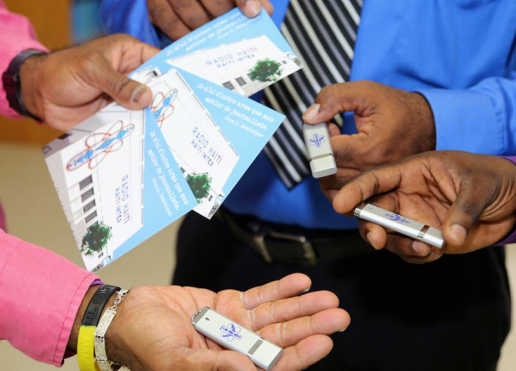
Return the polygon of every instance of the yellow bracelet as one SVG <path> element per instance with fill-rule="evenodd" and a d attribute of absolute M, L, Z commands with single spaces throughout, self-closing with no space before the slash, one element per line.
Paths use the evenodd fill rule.
<path fill-rule="evenodd" d="M 78 338 L 77 353 L 78 366 L 80 371 L 99 371 L 99 370 L 95 362 L 94 351 L 94 347 L 96 326 L 81 326 L 79 332 Z"/>

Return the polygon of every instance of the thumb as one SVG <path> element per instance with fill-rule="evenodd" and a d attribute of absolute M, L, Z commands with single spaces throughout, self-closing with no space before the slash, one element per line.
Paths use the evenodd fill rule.
<path fill-rule="evenodd" d="M 187 367 L 188 369 L 197 370 L 216 370 L 239 371 L 247 371 L 256 370 L 256 368 L 253 364 L 250 359 L 243 355 L 233 351 L 225 350 L 221 351 L 207 350 L 200 350 L 188 357 L 188 364 L 192 367 Z"/>
<path fill-rule="evenodd" d="M 329 121 L 335 117 L 339 113 L 350 111 L 357 111 L 359 107 L 359 100 L 362 95 L 355 82 L 345 83 L 330 85 L 323 88 L 316 98 L 316 102 L 303 114 L 303 120 L 309 124 L 315 124 Z"/>
<path fill-rule="evenodd" d="M 244 14 L 245 15 L 250 18 L 254 18 L 260 14 L 262 8 L 261 4 L 259 0 L 237 0 L 236 2 L 238 6 Z"/>
<path fill-rule="evenodd" d="M 148 87 L 131 79 L 115 70 L 106 59 L 104 63 L 99 63 L 99 67 L 91 70 L 89 76 L 88 83 L 110 96 L 115 101 L 126 108 L 133 110 L 137 110 L 145 108 L 151 103 L 152 97 L 152 92 Z"/>
<path fill-rule="evenodd" d="M 489 202 L 486 192 L 482 192 L 481 188 L 476 181 L 471 181 L 466 183 L 461 184 L 457 198 L 448 211 L 443 222 L 443 232 L 445 240 L 452 245 L 457 246 L 463 245 L 468 235 L 475 225 Z"/>

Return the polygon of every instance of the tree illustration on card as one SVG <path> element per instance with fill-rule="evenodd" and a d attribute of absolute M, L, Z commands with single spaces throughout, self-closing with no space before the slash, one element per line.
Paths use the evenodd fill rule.
<path fill-rule="evenodd" d="M 282 74 L 281 67 L 280 63 L 269 59 L 265 59 L 257 62 L 251 71 L 249 75 L 252 81 L 269 82 L 276 82 L 278 78 Z"/>
<path fill-rule="evenodd" d="M 106 247 L 109 240 L 112 236 L 111 229 L 113 228 L 106 225 L 101 222 L 97 222 L 88 227 L 87 231 L 82 240 L 81 251 L 83 254 L 90 256 L 94 253 L 100 252 Z"/>
<path fill-rule="evenodd" d="M 186 180 L 190 187 L 198 203 L 201 203 L 202 200 L 208 196 L 211 188 L 211 183 L 212 179 L 208 174 L 204 173 L 202 174 L 195 174 L 187 176 Z"/>

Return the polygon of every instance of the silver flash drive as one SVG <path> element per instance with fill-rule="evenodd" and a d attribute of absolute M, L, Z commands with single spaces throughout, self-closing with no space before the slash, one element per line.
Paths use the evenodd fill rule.
<path fill-rule="evenodd" d="M 399 233 L 424 242 L 438 248 L 442 248 L 445 242 L 442 232 L 437 229 L 409 219 L 392 212 L 383 209 L 371 204 L 367 204 L 363 209 L 355 208 L 354 215 L 360 218 L 374 223 L 386 228 L 391 229 Z"/>
<path fill-rule="evenodd" d="M 271 370 L 283 354 L 283 348 L 263 339 L 253 332 L 245 328 L 206 306 L 194 314 L 192 318 L 192 323 L 197 331 L 225 348 L 229 349 L 248 356 L 255 365 L 265 370 Z"/>
<path fill-rule="evenodd" d="M 322 123 L 315 125 L 303 124 L 303 131 L 306 147 L 308 152 L 312 174 L 314 178 L 319 178 L 335 174 L 337 172 L 337 168 L 331 145 L 328 129 L 326 123 Z"/>

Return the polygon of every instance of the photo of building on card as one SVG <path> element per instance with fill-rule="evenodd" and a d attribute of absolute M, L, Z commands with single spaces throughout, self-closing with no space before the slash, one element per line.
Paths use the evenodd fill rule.
<path fill-rule="evenodd" d="M 150 108 L 154 115 L 165 139 L 173 155 L 199 204 L 194 210 L 205 217 L 211 218 L 218 208 L 224 198 L 223 188 L 239 160 L 239 155 L 217 125 L 208 111 L 199 100 L 189 85 L 177 70 L 173 69 L 156 78 L 149 84 L 154 96 Z"/>
<path fill-rule="evenodd" d="M 216 47 L 199 50 L 192 53 L 167 60 L 170 65 L 177 67 L 248 97 L 262 90 L 273 83 L 299 70 L 301 66 L 300 60 L 291 52 L 283 52 L 266 35 L 222 45 Z"/>
<path fill-rule="evenodd" d="M 44 150 L 46 161 L 77 245 L 80 250 L 87 270 L 96 271 L 108 263 L 112 258 L 115 250 L 142 228 L 144 145 L 144 111 L 127 111 L 114 104 L 107 107 L 66 134 L 50 143 Z"/>

